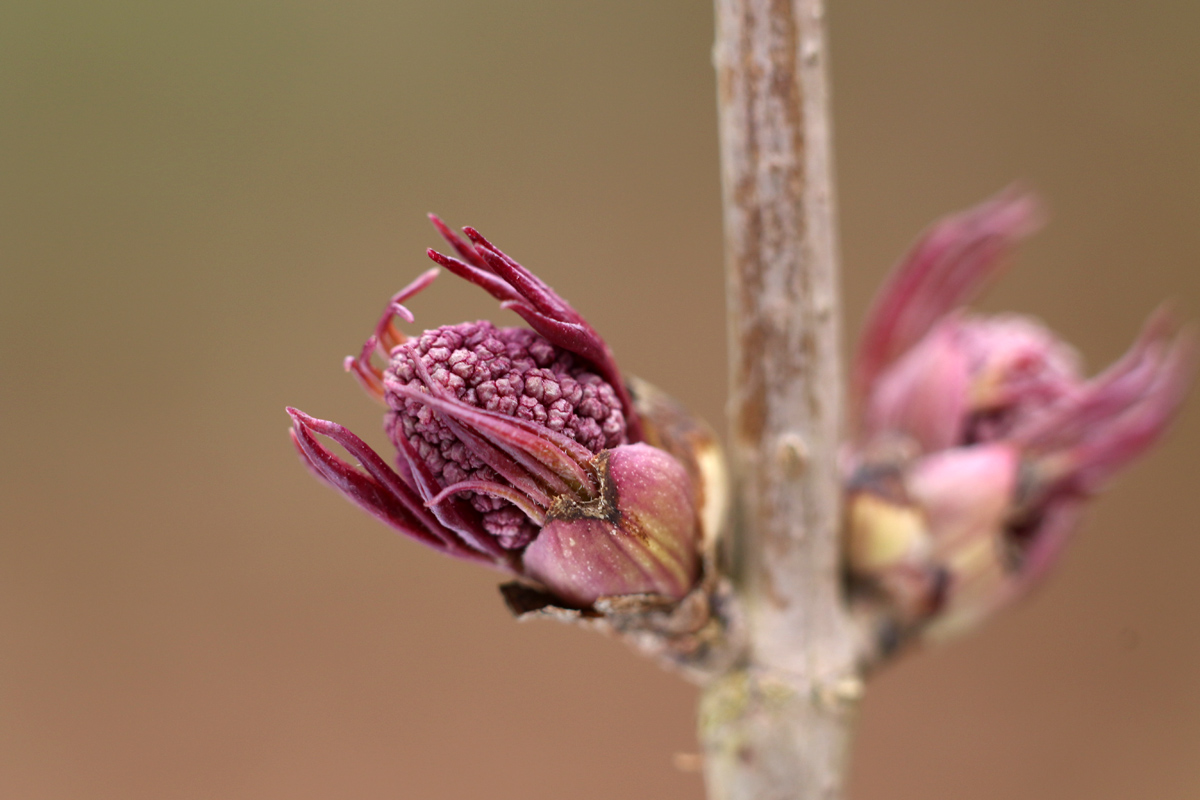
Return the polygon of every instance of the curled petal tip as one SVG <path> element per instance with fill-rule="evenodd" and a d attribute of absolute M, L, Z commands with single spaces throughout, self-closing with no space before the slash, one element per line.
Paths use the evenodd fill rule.
<path fill-rule="evenodd" d="M 444 239 L 452 243 L 456 240 L 461 240 L 458 234 L 436 213 L 431 212 L 426 215 L 430 222 Z"/>
<path fill-rule="evenodd" d="M 1179 333 L 1155 355 L 1150 374 L 1144 380 L 1141 393 L 1108 419 L 1096 421 L 1092 434 L 1076 448 L 1071 459 L 1077 466 L 1076 482 L 1080 490 L 1087 493 L 1096 492 L 1110 478 L 1128 463 L 1143 453 L 1165 433 L 1186 398 L 1196 374 L 1198 346 L 1195 330 L 1189 329 Z"/>
<path fill-rule="evenodd" d="M 478 230 L 471 226 L 464 226 L 463 229 L 464 234 L 475 244 L 494 249 L 494 247 Z"/>
<path fill-rule="evenodd" d="M 482 288 L 498 300 L 504 308 L 512 310 L 520 316 L 536 331 L 552 343 L 591 362 L 616 391 L 626 411 L 628 434 L 631 441 L 641 441 L 643 434 L 642 424 L 635 411 L 625 382 L 606 343 L 576 310 L 540 278 L 495 246 L 473 227 L 466 226 L 462 229 L 472 244 L 466 243 L 452 233 L 446 237 L 465 261 L 459 261 L 431 249 L 427 254 L 433 260 L 455 274 Z"/>
<path fill-rule="evenodd" d="M 289 406 L 287 411 L 293 420 L 291 435 L 304 463 L 317 478 L 338 491 L 347 499 L 398 531 L 439 551 L 460 558 L 487 563 L 506 569 L 513 567 L 502 552 L 491 552 L 474 546 L 441 523 L 436 514 L 430 513 L 419 493 L 361 439 L 342 425 L 313 417 Z M 345 449 L 358 463 L 358 467 L 336 455 L 318 441 L 314 433 L 326 436 Z"/>
<path fill-rule="evenodd" d="M 1196 372 L 1197 343 L 1194 331 L 1180 328 L 1162 308 L 1153 314 L 1128 352 L 1104 372 L 1085 384 L 1070 401 L 1047 410 L 1025 430 L 1017 431 L 1014 437 L 1031 453 L 1056 465 L 1073 491 L 1089 496 L 1099 490 L 1107 480 L 1156 442 L 1169 426 L 1188 393 Z"/>
<path fill-rule="evenodd" d="M 872 306 L 855 360 L 854 393 L 860 400 L 878 375 L 917 342 L 943 318 L 972 300 L 1004 266 L 1003 256 L 1021 240 L 1039 227 L 1042 215 L 1040 203 L 1031 192 L 1010 188 L 975 207 L 937 222 L 922 235 L 885 281 Z"/>
<path fill-rule="evenodd" d="M 294 425 L 305 430 L 328 436 L 341 444 L 341 440 L 346 434 L 353 436 L 349 431 L 342 426 L 332 422 L 313 417 L 300 410 L 293 407 L 286 407 L 286 411 L 292 418 Z"/>
<path fill-rule="evenodd" d="M 1049 215 L 1043 200 L 1035 192 L 1018 184 L 1013 184 L 1003 190 L 979 209 L 981 220 L 991 225 L 996 232 L 1007 236 L 1024 237 L 1032 234 L 1044 226 Z"/>
<path fill-rule="evenodd" d="M 427 248 L 426 253 L 427 257 L 436 263 L 454 272 L 454 259 L 443 254 L 434 248 Z"/>
<path fill-rule="evenodd" d="M 396 306 L 411 298 L 429 286 L 437 277 L 440 272 L 439 268 L 433 267 L 424 272 L 393 296 L 390 301 L 391 306 Z M 408 321 L 412 321 L 411 316 L 405 308 L 404 313 L 408 315 Z"/>

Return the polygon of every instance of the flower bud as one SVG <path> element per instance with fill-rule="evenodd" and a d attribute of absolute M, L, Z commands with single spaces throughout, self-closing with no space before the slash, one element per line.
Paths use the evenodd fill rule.
<path fill-rule="evenodd" d="M 550 509 L 541 532 L 525 550 L 523 560 L 525 572 L 568 603 L 582 607 L 591 606 L 599 597 L 612 595 L 657 594 L 677 599 L 686 595 L 696 580 L 698 553 L 695 543 L 677 535 L 696 528 L 696 514 L 690 478 L 680 463 L 664 451 L 642 444 L 621 446 L 600 455 L 595 466 L 599 489 L 595 498 L 584 503 L 561 497 Z"/>
<path fill-rule="evenodd" d="M 845 453 L 847 504 L 846 548 L 849 571 L 859 598 L 883 605 L 892 636 L 936 638 L 969 628 L 1025 591 L 1057 560 L 1089 497 L 1161 435 L 1184 398 L 1194 370 L 1195 337 L 1180 333 L 1164 312 L 1153 315 L 1129 353 L 1096 378 L 1084 378 L 1074 350 L 1032 319 L 1010 315 L 974 316 L 962 309 L 998 270 L 999 257 L 1036 226 L 1037 208 L 1029 196 L 1007 194 L 938 224 L 922 238 L 884 286 L 868 321 L 855 363 L 856 437 Z"/>
<path fill-rule="evenodd" d="M 444 553 L 500 568 L 546 590 L 558 605 L 586 609 L 605 597 L 639 595 L 674 604 L 695 589 L 701 580 L 701 553 L 720 518 L 705 510 L 722 501 L 719 471 L 711 469 L 715 444 L 696 423 L 683 423 L 678 407 L 644 384 L 626 384 L 605 342 L 576 311 L 544 283 L 469 227 L 465 241 L 432 216 L 432 221 L 460 257 L 428 251 L 435 262 L 493 295 L 527 322 L 531 328 L 502 328 L 485 321 L 442 326 L 411 337 L 399 331 L 395 318 L 414 319 L 403 303 L 429 285 L 438 272 L 431 269 L 394 297 L 359 355 L 346 359 L 346 367 L 373 397 L 386 404 L 385 429 L 397 453 L 392 465 L 345 428 L 292 409 L 293 437 L 304 461 L 321 480 L 397 530 Z M 357 466 L 333 454 L 316 438 L 318 433 L 338 443 L 358 461 Z"/>

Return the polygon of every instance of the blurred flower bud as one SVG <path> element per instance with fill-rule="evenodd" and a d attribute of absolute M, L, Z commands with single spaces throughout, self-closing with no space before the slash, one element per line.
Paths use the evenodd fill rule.
<path fill-rule="evenodd" d="M 962 214 L 943 220 L 926 233 L 885 284 L 870 314 L 854 366 L 854 391 L 859 427 L 847 454 L 847 565 L 860 597 L 873 597 L 887 608 L 893 636 L 937 637 L 966 629 L 1025 591 L 1053 564 L 1078 520 L 1084 501 L 1160 436 L 1181 404 L 1194 371 L 1195 337 L 1180 333 L 1165 313 L 1154 314 L 1130 351 L 1100 376 L 1084 379 L 1075 352 L 1034 320 L 1011 315 L 975 316 L 962 309 L 1000 269 L 1000 256 L 1036 227 L 1037 207 L 1030 196 L 1009 192 Z"/>
<path fill-rule="evenodd" d="M 359 355 L 346 359 L 346 367 L 374 397 L 388 406 L 384 427 L 398 454 L 391 465 L 346 428 L 291 409 L 292 435 L 304 461 L 320 479 L 395 529 L 444 553 L 498 567 L 546 589 L 561 605 L 584 609 L 609 596 L 646 595 L 674 604 L 701 581 L 701 550 L 714 525 L 704 508 L 723 496 L 710 462 L 716 446 L 711 437 L 696 437 L 671 418 L 678 406 L 637 402 L 605 343 L 580 315 L 544 283 L 469 227 L 465 241 L 435 217 L 430 218 L 458 255 L 458 259 L 430 250 L 428 256 L 451 272 L 485 289 L 532 328 L 499 328 L 485 321 L 443 326 L 411 337 L 398 330 L 395 319 L 414 320 L 403 303 L 433 282 L 438 270 L 429 270 L 394 297 Z M 338 443 L 358 461 L 357 466 L 335 455 L 317 440 L 318 433 Z M 672 414 L 656 420 L 654 409 L 669 408 Z"/>

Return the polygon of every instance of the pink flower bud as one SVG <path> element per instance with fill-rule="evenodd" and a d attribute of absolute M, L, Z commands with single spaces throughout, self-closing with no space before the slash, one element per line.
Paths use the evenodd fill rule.
<path fill-rule="evenodd" d="M 707 486 L 711 454 L 698 450 L 696 437 L 651 418 L 663 401 L 636 403 L 606 344 L 576 311 L 544 283 L 469 227 L 466 242 L 435 217 L 430 217 L 460 258 L 429 251 L 434 262 L 487 291 L 527 321 L 531 328 L 499 328 L 485 321 L 443 326 L 410 338 L 394 322 L 414 319 L 403 303 L 433 282 L 438 270 L 429 271 L 393 297 L 360 354 L 345 364 L 370 394 L 388 406 L 384 427 L 398 454 L 391 465 L 345 428 L 292 409 L 293 439 L 310 470 L 353 502 L 406 535 L 447 554 L 492 565 L 539 584 L 565 604 L 582 608 L 613 595 L 650 595 L 678 601 L 698 584 L 705 502 L 722 494 Z M 357 460 L 357 466 L 334 455 L 316 437 L 332 438 Z"/>
<path fill-rule="evenodd" d="M 1037 211 L 1032 198 L 1011 192 L 938 224 L 922 238 L 885 284 L 868 321 L 855 365 L 856 435 L 846 454 L 848 497 L 847 551 L 850 571 L 862 595 L 882 601 L 899 633 L 937 636 L 968 628 L 1027 589 L 1057 560 L 1087 498 L 1162 434 L 1184 397 L 1194 371 L 1195 337 L 1182 334 L 1163 312 L 1153 316 L 1129 353 L 1096 378 L 1083 378 L 1075 351 L 1034 320 L 1012 315 L 976 316 L 963 308 L 998 270 L 998 258 L 1035 227 Z"/>
<path fill-rule="evenodd" d="M 644 444 L 625 445 L 605 452 L 597 469 L 601 486 L 596 498 L 584 503 L 563 499 L 549 510 L 545 526 L 523 553 L 524 571 L 569 603 L 584 607 L 607 595 L 657 594 L 678 599 L 685 595 L 696 581 L 698 562 L 697 548 L 677 532 L 696 528 L 696 510 L 691 480 L 680 463 L 664 451 Z"/>

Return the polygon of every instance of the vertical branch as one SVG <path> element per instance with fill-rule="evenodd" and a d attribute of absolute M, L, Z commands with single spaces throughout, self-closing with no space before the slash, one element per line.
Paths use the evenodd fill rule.
<path fill-rule="evenodd" d="M 701 733 L 710 797 L 728 800 L 840 797 L 854 701 L 860 690 L 855 668 L 855 636 L 841 599 L 838 537 L 840 502 L 837 456 L 842 401 L 836 249 L 822 0 L 716 0 L 717 34 L 715 57 L 718 81 L 730 345 L 730 445 L 738 505 L 733 560 L 739 619 L 744 620 L 747 650 L 737 669 L 707 687 L 701 706 Z"/>

